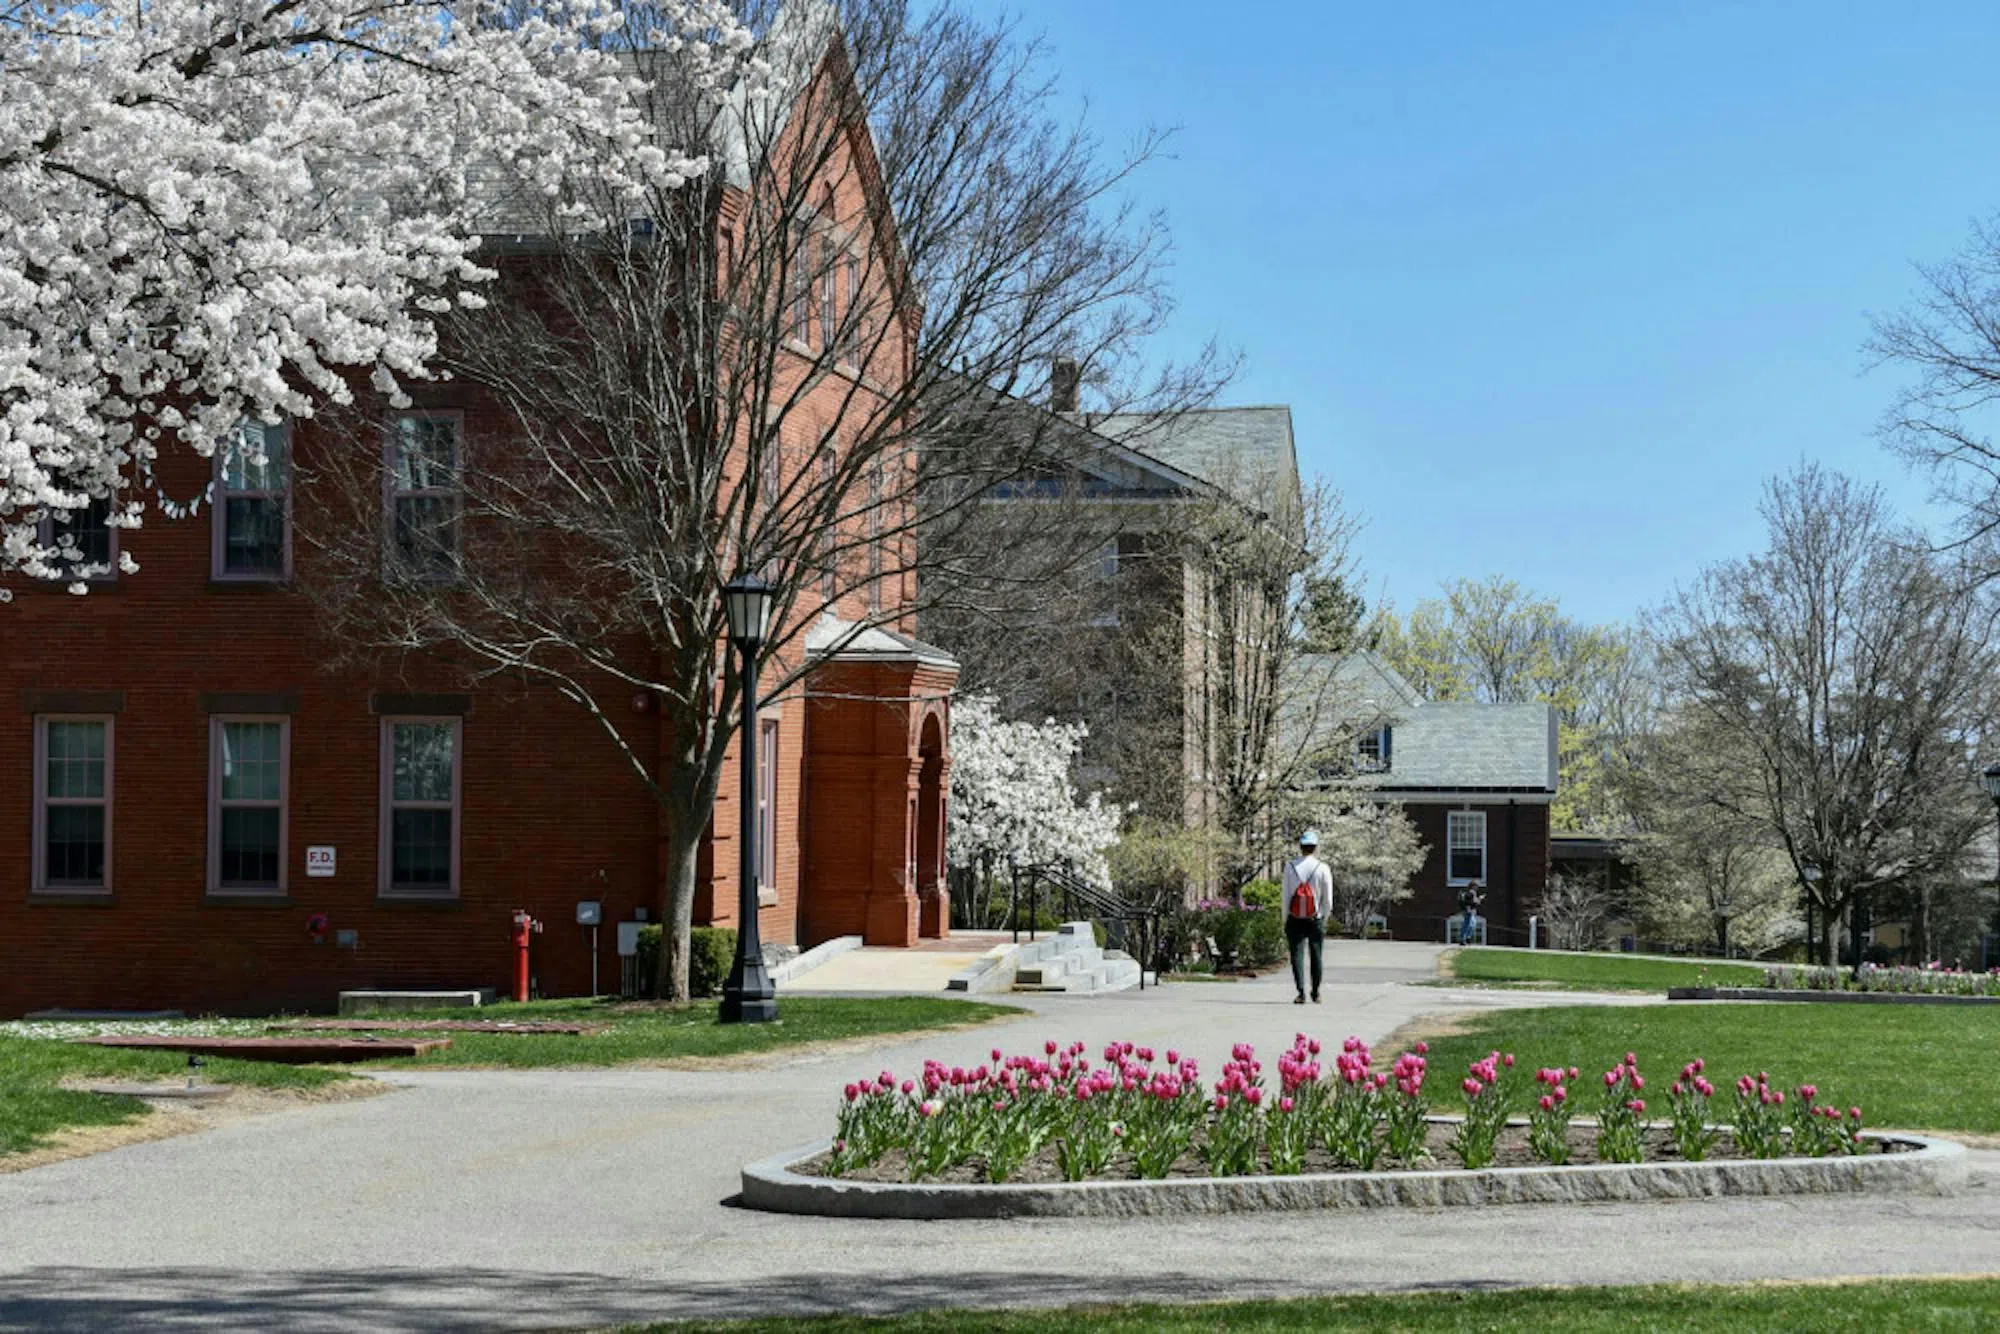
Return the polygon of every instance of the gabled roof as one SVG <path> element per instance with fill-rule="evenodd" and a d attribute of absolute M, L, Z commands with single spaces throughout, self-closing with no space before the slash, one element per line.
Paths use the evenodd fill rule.
<path fill-rule="evenodd" d="M 1365 781 L 1383 795 L 1465 792 L 1551 796 L 1557 791 L 1557 739 L 1555 711 L 1546 704 L 1491 704 L 1464 702 L 1431 702 L 1414 709 L 1392 727 L 1390 769 Z"/>
<path fill-rule="evenodd" d="M 826 611 L 805 632 L 805 649 L 808 660 L 841 661 L 913 661 L 926 665 L 957 669 L 957 660 L 946 650 L 881 626 L 860 627 L 859 623 L 845 620 Z"/>
<path fill-rule="evenodd" d="M 1131 413 L 1090 418 L 1090 424 L 1097 432 L 1183 472 L 1196 476 L 1264 514 L 1274 515 L 1297 507 L 1298 475 L 1291 409 L 1284 405 L 1200 408 L 1166 416 Z"/>
<path fill-rule="evenodd" d="M 1295 697 L 1317 697 L 1321 704 L 1307 725 L 1331 740 L 1350 728 L 1390 727 L 1390 767 L 1382 773 L 1356 775 L 1352 781 L 1390 799 L 1480 793 L 1546 798 L 1556 793 L 1558 773 L 1557 726 L 1554 708 L 1542 703 L 1506 704 L 1426 701 L 1379 653 L 1361 650 L 1343 655 L 1305 654 L 1294 661 Z"/>

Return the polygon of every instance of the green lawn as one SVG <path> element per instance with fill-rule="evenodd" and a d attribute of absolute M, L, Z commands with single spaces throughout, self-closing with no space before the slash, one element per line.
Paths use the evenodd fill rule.
<path fill-rule="evenodd" d="M 1666 1003 L 1637 1007 L 1567 1007 L 1491 1013 L 1466 1020 L 1469 1032 L 1431 1039 L 1430 1066 L 1440 1101 L 1451 1097 L 1468 1063 L 1497 1048 L 1517 1055 L 1516 1085 L 1526 1088 L 1535 1067 L 1577 1065 L 1584 1072 L 1585 1111 L 1595 1109 L 1594 1081 L 1629 1049 L 1639 1056 L 1641 1071 L 1662 1095 L 1684 1063 L 1703 1057 L 1721 1103 L 1740 1074 L 1768 1071 L 1774 1084 L 1816 1083 L 1824 1101 L 1861 1105 L 1868 1125 L 2000 1133 L 2000 1064 L 1990 1057 L 2000 1046 L 2000 1013 L 1984 1008 L 1937 1007 Z"/>
<path fill-rule="evenodd" d="M 559 1021 L 610 1025 L 605 1032 L 582 1036 L 556 1035 L 518 1036 L 453 1032 L 451 1048 L 428 1056 L 380 1064 L 418 1068 L 598 1066 L 755 1053 L 804 1044 L 957 1027 L 1015 1017 L 1025 1012 L 1020 1007 L 938 997 L 841 998 L 780 996 L 777 1023 L 720 1025 L 716 1001 L 703 1001 L 681 1009 L 582 999 L 506 1004 L 467 1010 L 429 1012 L 414 1017 Z"/>
<path fill-rule="evenodd" d="M 1699 964 L 1691 962 L 1628 957 L 1623 955 L 1469 948 L 1448 956 L 1450 971 L 1459 979 L 1471 981 L 1543 983 L 1566 989 L 1664 991 L 1671 986 L 1715 985 L 1722 986 L 1762 986 L 1765 972 L 1760 966 L 1745 964 Z"/>
<path fill-rule="evenodd" d="M 2000 1329 L 2000 1279 L 1896 1280 L 1830 1285 L 1655 1286 L 1600 1289 L 1530 1289 L 1343 1297 L 1221 1304 L 1133 1305 L 1048 1312 L 941 1312 L 886 1319 L 846 1317 L 652 1325 L 633 1330 L 846 1334 L 939 1334 L 966 1330 L 1037 1334 L 1057 1329 L 1095 1334 L 1136 1334 L 1141 1331 L 1266 1331 L 1277 1334 L 1324 1330 L 1413 1331 L 1681 1331 L 1685 1330 L 1746 1331 L 1972 1331 Z"/>
<path fill-rule="evenodd" d="M 56 1087 L 60 1080 L 75 1077 L 107 1077 L 118 1080 L 147 1079 L 178 1075 L 187 1070 L 185 1055 L 99 1048 L 43 1039 L 0 1037 L 0 1154 L 19 1152 L 39 1145 L 51 1132 L 66 1127 L 116 1124 L 146 1113 L 146 1105 L 135 1098 L 103 1096 Z M 278 1088 L 310 1088 L 346 1078 L 337 1070 L 216 1059 L 207 1061 L 201 1073 L 206 1081 Z"/>
<path fill-rule="evenodd" d="M 477 1067 L 587 1067 L 752 1053 L 805 1044 L 964 1026 L 1022 1014 L 1019 1007 L 921 996 L 885 998 L 781 998 L 777 1024 L 725 1025 L 717 1023 L 715 1001 L 677 1009 L 575 999 L 427 1013 L 414 1018 L 535 1019 L 607 1024 L 606 1031 L 586 1036 L 449 1033 L 451 1048 L 424 1058 L 369 1063 L 422 1068 Z M 27 1038 L 0 1031 L 0 1154 L 19 1152 L 42 1143 L 50 1132 L 66 1127 L 117 1124 L 147 1112 L 143 1101 L 58 1088 L 58 1081 L 71 1077 L 158 1078 L 186 1071 L 185 1055 L 83 1046 L 49 1038 Z M 342 1069 L 207 1058 L 202 1074 L 207 1080 L 272 1087 L 313 1087 L 348 1077 Z M 143 1031 L 256 1035 L 268 1031 L 260 1021 L 206 1020 L 185 1023 L 148 1022 Z M 76 1032 L 116 1031 L 118 1024 L 70 1025 Z"/>

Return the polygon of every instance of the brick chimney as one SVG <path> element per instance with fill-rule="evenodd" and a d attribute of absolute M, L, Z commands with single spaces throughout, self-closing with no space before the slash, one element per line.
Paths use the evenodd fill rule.
<path fill-rule="evenodd" d="M 1079 408 L 1080 367 L 1075 358 L 1059 356 L 1053 359 L 1050 374 L 1050 409 L 1058 413 L 1076 413 Z"/>

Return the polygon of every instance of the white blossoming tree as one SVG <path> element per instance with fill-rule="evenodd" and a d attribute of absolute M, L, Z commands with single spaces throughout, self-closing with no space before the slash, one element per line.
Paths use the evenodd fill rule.
<path fill-rule="evenodd" d="M 1329 869 L 1333 884 L 1333 914 L 1347 927 L 1366 937 L 1369 919 L 1413 893 L 1411 878 L 1422 868 L 1426 852 L 1415 825 L 1400 807 L 1382 802 L 1353 800 L 1323 811 L 1315 821 L 1323 839 L 1318 853 Z"/>
<path fill-rule="evenodd" d="M 1118 839 L 1123 810 L 1104 802 L 1100 792 L 1079 799 L 1070 769 L 1088 731 L 1082 724 L 1009 722 L 998 718 L 992 696 L 976 695 L 962 698 L 953 705 L 951 788 L 949 809 L 948 854 L 951 865 L 986 877 L 1010 858 L 1022 865 L 1064 864 L 1093 884 L 1109 885 L 1105 853 Z"/>
<path fill-rule="evenodd" d="M 661 0 L 630 26 L 617 0 L 495 4 L 490 0 L 148 0 L 109 5 L 0 2 L 0 571 L 77 581 L 93 571 L 73 544 L 37 540 L 41 520 L 100 504 L 114 526 L 137 526 L 151 498 L 170 516 L 192 499 L 159 495 L 151 469 L 162 448 L 209 453 L 240 417 L 311 416 L 316 404 L 349 402 L 355 378 L 395 397 L 399 380 L 424 376 L 437 347 L 431 319 L 491 275 L 474 260 L 482 175 L 498 172 L 554 190 L 580 155 L 639 192 L 703 171 L 705 162 L 651 141 L 617 51 L 637 45 L 671 48 L 694 77 L 717 77 L 747 46 L 747 36 L 720 0 Z"/>

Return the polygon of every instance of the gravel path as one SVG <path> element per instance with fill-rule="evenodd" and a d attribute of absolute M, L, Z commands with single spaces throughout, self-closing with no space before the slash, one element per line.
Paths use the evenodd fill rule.
<path fill-rule="evenodd" d="M 1545 1004 L 1632 1004 L 1645 998 L 1403 986 L 1429 975 L 1436 952 L 1413 946 L 1336 946 L 1324 1006 L 1293 1007 L 1287 980 L 1189 984 L 1099 998 L 1033 997 L 1031 1016 L 979 1030 L 775 1057 L 755 1067 L 677 1071 L 390 1073 L 390 1096 L 320 1106 L 0 1177 L 0 1329 L 223 1328 L 347 1331 L 582 1328 L 625 1320 L 809 1310 L 888 1311 L 930 1306 L 1255 1296 L 1358 1288 L 1985 1272 L 2000 1267 L 2000 1154 L 1976 1153 L 1973 1187 L 1960 1198 L 1810 1199 L 1155 1220 L 923 1224 L 780 1218 L 733 1207 L 740 1164 L 825 1134 L 839 1084 L 861 1072 L 913 1069 L 927 1054 L 969 1062 L 995 1044 L 1019 1051 L 1049 1038 L 1178 1045 L 1218 1070 L 1231 1041 L 1252 1040 L 1272 1059 L 1297 1030 L 1378 1040 L 1422 1013 Z"/>

